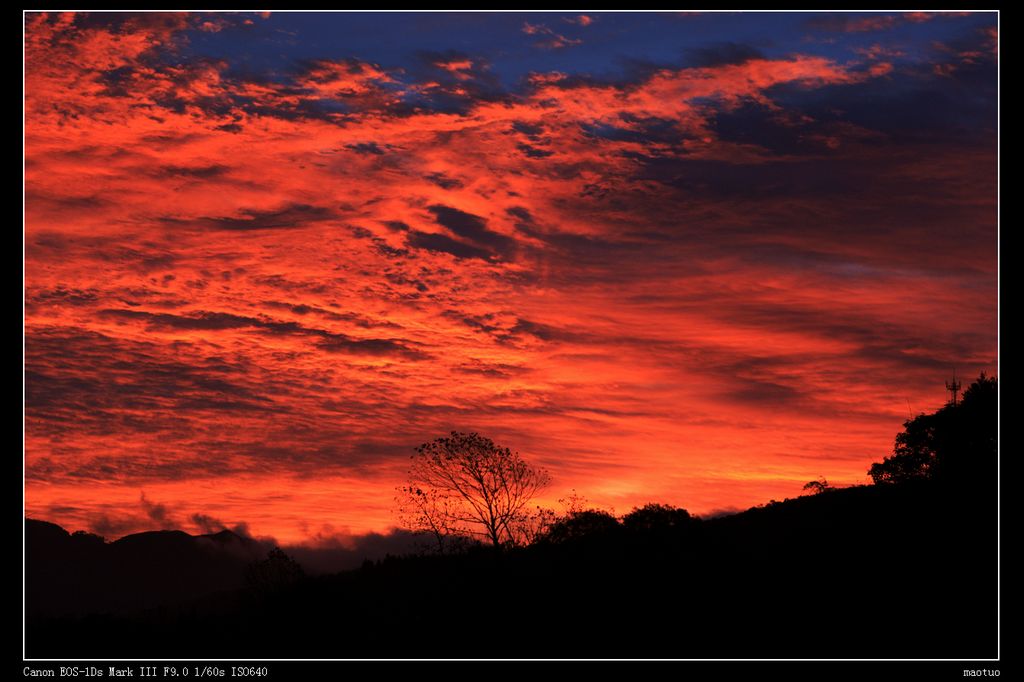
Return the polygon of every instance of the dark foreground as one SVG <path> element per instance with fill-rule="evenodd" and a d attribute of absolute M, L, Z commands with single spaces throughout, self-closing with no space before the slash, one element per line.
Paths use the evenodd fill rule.
<path fill-rule="evenodd" d="M 501 554 L 481 550 L 455 556 L 391 558 L 342 574 L 305 578 L 288 585 L 237 588 L 246 562 L 240 552 L 195 554 L 180 535 L 150 536 L 149 543 L 179 542 L 155 565 L 123 566 L 134 554 L 122 549 L 121 565 L 106 568 L 89 554 L 60 558 L 69 543 L 38 523 L 27 534 L 29 617 L 26 628 L 27 656 L 53 658 L 567 658 L 992 658 L 996 656 L 997 588 L 996 504 L 993 496 L 922 481 L 908 484 L 844 489 L 772 504 L 729 517 L 639 528 L 584 523 L 557 541 Z M 156 605 L 138 597 L 151 587 L 169 603 Z M 207 542 L 232 544 L 227 536 Z M 49 531 L 49 542 L 32 539 Z M 83 575 L 76 562 L 94 574 Z"/>

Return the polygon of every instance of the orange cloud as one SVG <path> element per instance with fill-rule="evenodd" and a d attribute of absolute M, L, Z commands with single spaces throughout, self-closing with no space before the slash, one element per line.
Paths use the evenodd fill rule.
<path fill-rule="evenodd" d="M 62 15 L 29 14 L 26 31 L 26 505 L 30 515 L 88 528 L 123 512 L 138 521 L 141 491 L 179 520 L 201 513 L 288 541 L 303 541 L 327 523 L 357 533 L 390 525 L 390 498 L 412 447 L 454 428 L 482 431 L 553 471 L 552 503 L 572 486 L 620 512 L 653 499 L 673 502 L 698 513 L 793 495 L 813 477 L 853 484 L 888 449 L 910 402 L 920 411 L 942 403 L 937 377 L 950 363 L 990 370 L 994 362 L 993 239 L 956 240 L 964 223 L 994 235 L 991 151 L 882 144 L 884 133 L 788 112 L 777 93 L 869 85 L 892 71 L 889 62 L 848 63 L 802 54 L 707 67 L 657 69 L 629 83 L 600 82 L 554 72 L 532 74 L 523 90 L 496 93 L 479 89 L 476 58 L 441 60 L 431 83 L 361 60 L 321 60 L 276 79 L 238 76 L 226 60 L 153 59 L 204 25 L 193 15 L 132 16 L 115 26 Z M 720 121 L 753 108 L 796 143 L 781 152 L 776 141 L 725 135 Z M 431 107 L 430 97 L 444 97 L 460 107 Z"/>

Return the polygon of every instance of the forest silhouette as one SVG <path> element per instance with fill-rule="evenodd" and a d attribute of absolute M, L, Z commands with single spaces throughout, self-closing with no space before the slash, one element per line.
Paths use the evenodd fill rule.
<path fill-rule="evenodd" d="M 446 551 L 425 551 L 364 562 L 359 569 L 324 575 L 310 574 L 286 553 L 229 532 L 200 536 L 173 531 L 135 534 L 111 543 L 87 533 L 70 534 L 54 524 L 26 519 L 26 653 L 29 657 L 414 658 L 991 658 L 997 657 L 998 385 L 983 374 L 966 389 L 961 400 L 906 421 L 891 454 L 870 467 L 871 485 L 837 488 L 820 479 L 798 498 L 770 502 L 733 515 L 703 519 L 671 506 L 651 502 L 620 517 L 573 499 L 560 514 L 545 518 L 526 542 L 499 544 L 494 526 L 489 540 L 437 544 Z"/>

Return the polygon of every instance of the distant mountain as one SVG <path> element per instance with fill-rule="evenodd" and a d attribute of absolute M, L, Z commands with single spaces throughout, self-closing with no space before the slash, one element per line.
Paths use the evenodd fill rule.
<path fill-rule="evenodd" d="M 82 532 L 71 534 L 57 524 L 31 519 L 25 519 L 26 605 L 28 618 L 96 613 L 118 614 L 183 601 L 220 591 L 243 587 L 246 565 L 266 556 L 267 545 L 225 530 L 214 534 L 193 536 L 181 531 L 157 531 L 134 534 L 109 543 L 98 536 Z"/>

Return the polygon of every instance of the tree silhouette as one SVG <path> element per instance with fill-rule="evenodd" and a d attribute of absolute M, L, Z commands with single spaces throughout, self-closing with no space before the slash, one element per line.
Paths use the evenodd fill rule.
<path fill-rule="evenodd" d="M 893 454 L 872 465 L 868 473 L 876 484 L 900 483 L 917 479 L 939 479 L 961 484 L 995 476 L 997 440 L 998 390 L 996 378 L 982 374 L 966 389 L 961 400 L 956 404 L 950 403 L 931 414 L 922 414 L 904 423 L 904 430 L 896 436 Z"/>
<path fill-rule="evenodd" d="M 654 532 L 661 532 L 688 525 L 694 520 L 687 510 L 669 505 L 654 503 L 648 503 L 642 507 L 636 508 L 622 518 L 623 526 L 629 531 L 645 533 Z"/>
<path fill-rule="evenodd" d="M 544 541 L 556 544 L 606 538 L 620 530 L 621 526 L 615 516 L 606 511 L 597 509 L 589 509 L 581 511 L 570 512 L 549 527 L 543 537 Z"/>
<path fill-rule="evenodd" d="M 261 594 L 269 595 L 274 594 L 301 580 L 304 576 L 304 572 L 301 566 L 280 548 L 276 547 L 269 551 L 266 559 L 252 563 L 246 569 L 246 581 L 250 588 Z"/>
<path fill-rule="evenodd" d="M 514 537 L 514 545 L 530 545 L 544 537 L 552 526 L 559 521 L 558 514 L 552 509 L 536 506 L 532 512 L 519 514 L 509 527 Z"/>
<path fill-rule="evenodd" d="M 449 435 L 418 446 L 410 468 L 408 485 L 398 488 L 399 517 L 411 528 L 432 535 L 441 552 L 454 537 L 476 537 L 496 547 L 521 544 L 529 537 L 532 515 L 527 510 L 528 504 L 550 480 L 547 473 L 526 463 L 519 455 L 476 433 L 453 432 Z"/>
<path fill-rule="evenodd" d="M 439 490 L 430 488 L 425 490 L 418 485 L 409 485 L 397 488 L 397 499 L 399 520 L 402 525 L 429 536 L 435 545 L 438 553 L 442 554 L 452 549 L 460 536 L 456 519 L 459 504 L 453 497 Z"/>
<path fill-rule="evenodd" d="M 807 491 L 811 494 L 820 494 L 831 488 L 831 486 L 825 477 L 820 477 L 819 479 L 810 481 L 804 485 L 802 489 Z"/>

